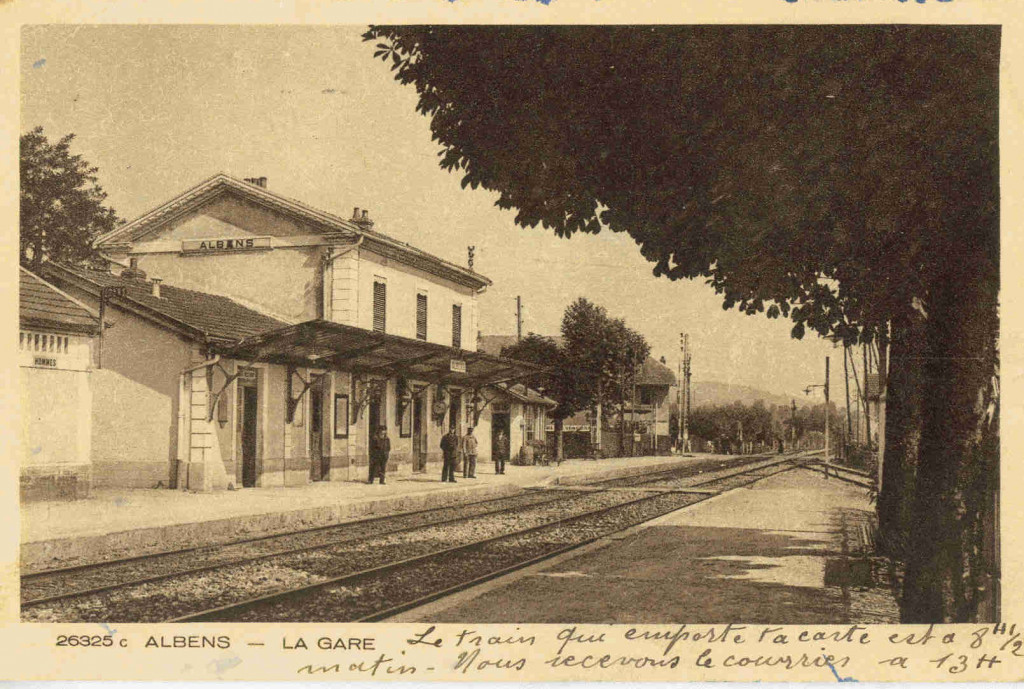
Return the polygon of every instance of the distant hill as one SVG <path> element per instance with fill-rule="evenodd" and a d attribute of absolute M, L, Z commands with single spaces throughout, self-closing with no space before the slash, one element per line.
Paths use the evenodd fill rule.
<path fill-rule="evenodd" d="M 702 381 L 692 380 L 691 385 L 691 399 L 694 407 L 729 404 L 738 401 L 748 405 L 759 399 L 764 401 L 766 406 L 781 405 L 788 406 L 795 397 L 782 395 L 743 385 L 739 385 L 710 381 Z M 798 407 L 804 406 L 807 402 L 805 396 L 801 394 L 796 400 Z"/>

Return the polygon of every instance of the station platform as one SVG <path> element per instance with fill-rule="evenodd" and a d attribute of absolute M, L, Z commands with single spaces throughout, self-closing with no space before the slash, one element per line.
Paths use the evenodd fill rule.
<path fill-rule="evenodd" d="M 892 589 L 871 577 L 869 530 L 873 512 L 867 488 L 802 468 L 770 476 L 749 486 L 727 492 L 608 537 L 584 547 L 396 616 L 388 622 L 472 623 L 578 623 L 663 624 L 680 622 L 714 624 L 728 622 L 755 624 L 891 624 L 900 621 Z"/>
<path fill-rule="evenodd" d="M 163 489 L 96 489 L 89 499 L 70 502 L 37 502 L 21 506 L 21 569 L 23 573 L 168 550 L 221 543 L 270 534 L 324 526 L 372 516 L 438 507 L 516 494 L 531 486 L 562 485 L 662 471 L 702 461 L 728 458 L 724 455 L 695 454 L 682 456 L 621 458 L 594 460 L 568 460 L 559 465 L 520 466 L 508 464 L 504 475 L 496 475 L 492 464 L 479 465 L 476 479 L 457 478 L 457 484 L 439 482 L 439 476 L 423 474 L 390 477 L 384 485 L 353 481 L 315 483 L 303 486 L 260 488 L 202 493 Z"/>

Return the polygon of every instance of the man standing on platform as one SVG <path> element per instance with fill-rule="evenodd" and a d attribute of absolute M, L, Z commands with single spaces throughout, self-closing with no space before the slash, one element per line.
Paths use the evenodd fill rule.
<path fill-rule="evenodd" d="M 464 458 L 463 473 L 464 478 L 476 478 L 475 474 L 476 468 L 478 448 L 478 442 L 476 438 L 473 434 L 474 429 L 471 425 L 467 430 L 467 434 L 462 440 L 462 449 Z"/>
<path fill-rule="evenodd" d="M 369 483 L 373 484 L 375 478 L 379 478 L 381 485 L 385 484 L 385 474 L 390 451 L 390 440 L 387 435 L 385 426 L 379 426 L 376 434 L 371 438 L 370 447 L 370 468 Z"/>
<path fill-rule="evenodd" d="M 509 439 L 503 430 L 499 430 L 495 441 L 493 450 L 494 454 L 495 470 L 495 474 L 505 474 L 505 464 L 508 457 L 509 449 Z"/>
<path fill-rule="evenodd" d="M 454 476 L 455 472 L 456 454 L 458 450 L 459 442 L 455 427 L 452 426 L 447 434 L 442 437 L 440 445 L 443 455 L 442 482 L 449 482 L 456 483 Z"/>

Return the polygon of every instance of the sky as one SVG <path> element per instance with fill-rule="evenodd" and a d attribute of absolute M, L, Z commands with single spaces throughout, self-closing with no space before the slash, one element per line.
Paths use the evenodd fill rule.
<path fill-rule="evenodd" d="M 690 334 L 693 379 L 752 386 L 777 394 L 794 395 L 824 379 L 824 357 L 832 356 L 833 373 L 842 361 L 842 350 L 810 333 L 801 341 L 790 339 L 791 322 L 722 310 L 722 299 L 701 281 L 674 281 L 655 277 L 630 236 L 608 232 L 559 239 L 549 230 L 516 227 L 513 212 L 495 208 L 495 193 L 461 188 L 460 176 L 439 169 L 437 144 L 431 141 L 428 118 L 415 112 L 416 90 L 399 84 L 360 36 L 365 27 L 117 26 L 44 26 L 23 28 L 21 70 L 22 132 L 40 124 L 51 141 L 74 132 L 73 150 L 95 166 L 110 205 L 128 221 L 220 171 L 236 177 L 268 176 L 268 189 L 348 218 L 353 207 L 368 208 L 376 229 L 464 266 L 469 245 L 475 246 L 475 269 L 495 282 L 480 299 L 480 326 L 485 334 L 515 334 L 516 295 L 524 304 L 524 333 L 558 334 L 564 309 L 579 296 L 586 297 L 646 336 L 655 357 L 663 356 L 676 371 L 681 331 Z"/>

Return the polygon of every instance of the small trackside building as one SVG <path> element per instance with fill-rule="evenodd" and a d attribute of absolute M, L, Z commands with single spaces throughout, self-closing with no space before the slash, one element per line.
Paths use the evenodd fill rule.
<path fill-rule="evenodd" d="M 474 339 L 478 295 L 491 283 L 482 276 L 375 231 L 366 211 L 345 220 L 267 190 L 265 177 L 245 181 L 218 174 L 96 241 L 95 246 L 111 267 L 106 272 L 51 264 L 49 278 L 98 309 L 102 298 L 107 325 L 101 346 L 105 392 L 97 390 L 96 419 L 106 430 L 93 455 L 98 480 L 103 485 L 151 487 L 161 484 L 193 490 L 270 486 L 366 478 L 371 429 L 384 426 L 392 442 L 388 471 L 399 475 L 440 470 L 440 440 L 447 428 L 479 424 L 490 399 L 503 394 L 498 386 L 537 376 L 539 367 L 477 352 Z M 489 459 L 489 443 L 481 443 L 481 458 Z"/>
<path fill-rule="evenodd" d="M 90 461 L 92 396 L 90 383 L 94 339 L 99 330 L 99 322 L 95 313 L 84 304 L 24 268 L 19 269 L 19 316 L 20 326 L 18 351 L 20 375 L 21 444 L 20 491 L 22 501 L 83 498 L 89 495 L 92 474 Z"/>

